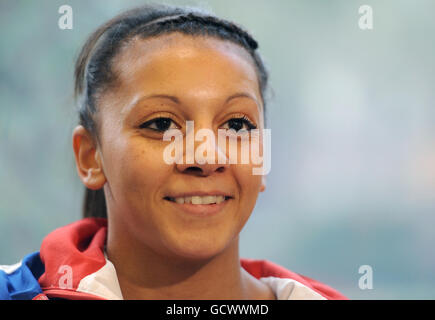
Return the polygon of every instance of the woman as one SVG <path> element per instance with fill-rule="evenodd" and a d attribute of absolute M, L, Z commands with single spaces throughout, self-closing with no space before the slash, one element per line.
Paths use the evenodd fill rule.
<path fill-rule="evenodd" d="M 180 132 L 187 145 L 188 135 L 203 129 L 219 134 L 227 131 L 231 134 L 264 129 L 265 101 L 268 75 L 257 49 L 257 42 L 245 31 L 237 25 L 196 9 L 159 5 L 148 5 L 122 14 L 109 21 L 94 32 L 85 44 L 77 61 L 75 73 L 75 91 L 79 105 L 80 122 L 73 132 L 73 146 L 78 174 L 86 189 L 84 219 L 54 231 L 44 239 L 40 251 L 25 257 L 20 264 L 4 267 L 0 274 L 0 297 L 4 299 L 241 299 L 343 299 L 342 295 L 325 285 L 264 260 L 239 259 L 239 234 L 252 212 L 259 193 L 265 190 L 264 176 L 252 174 L 254 163 L 199 161 L 196 157 L 199 144 L 178 154 L 178 161 L 168 164 L 165 158 L 170 142 L 163 136 L 171 130 Z M 230 157 L 227 148 L 212 143 L 212 150 L 219 159 Z M 195 126 L 189 131 L 188 120 Z M 195 159 L 189 163 L 192 151 Z"/>

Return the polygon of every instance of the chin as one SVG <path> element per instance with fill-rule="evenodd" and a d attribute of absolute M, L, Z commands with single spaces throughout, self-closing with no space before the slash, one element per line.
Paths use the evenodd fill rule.
<path fill-rule="evenodd" d="M 199 239 L 196 239 L 194 243 L 190 242 L 186 243 L 182 242 L 177 242 L 176 247 L 173 247 L 171 251 L 180 257 L 184 258 L 188 260 L 207 260 L 212 258 L 220 254 L 226 248 L 225 244 L 221 244 L 215 241 L 209 239 L 201 242 Z"/>
<path fill-rule="evenodd" d="M 196 251 L 198 252 L 182 252 L 179 254 L 180 258 L 184 259 L 187 261 L 204 261 L 212 259 L 214 257 L 220 253 L 218 252 L 204 251 L 200 252 Z"/>

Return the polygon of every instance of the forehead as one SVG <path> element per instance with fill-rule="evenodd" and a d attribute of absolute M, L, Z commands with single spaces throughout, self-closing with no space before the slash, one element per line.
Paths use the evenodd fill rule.
<path fill-rule="evenodd" d="M 260 97 L 258 80 L 254 61 L 248 52 L 242 47 L 232 42 L 211 37 L 185 35 L 178 32 L 147 39 L 135 38 L 124 47 L 114 62 L 113 67 L 118 80 L 117 85 L 126 90 L 137 90 L 139 85 L 144 90 L 151 90 L 170 91 L 174 94 L 180 94 L 187 93 L 193 90 L 198 93 L 202 90 L 207 90 L 208 96 L 213 88 L 217 94 L 223 94 L 223 91 L 249 90 L 259 98 Z"/>

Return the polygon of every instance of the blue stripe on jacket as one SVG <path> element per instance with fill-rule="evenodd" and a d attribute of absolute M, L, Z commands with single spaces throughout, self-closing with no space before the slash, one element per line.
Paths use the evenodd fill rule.
<path fill-rule="evenodd" d="M 45 272 L 45 268 L 40 259 L 39 252 L 35 252 L 24 257 L 21 262 L 21 265 L 14 270 L 7 273 L 4 269 L 5 265 L 0 267 L 0 300 L 30 300 L 42 292 L 41 288 L 38 282 L 39 277 Z"/>

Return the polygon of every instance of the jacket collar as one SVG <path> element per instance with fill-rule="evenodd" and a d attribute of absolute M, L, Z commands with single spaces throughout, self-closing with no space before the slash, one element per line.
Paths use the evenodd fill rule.
<path fill-rule="evenodd" d="M 106 258 L 104 250 L 107 233 L 107 219 L 101 218 L 86 218 L 55 230 L 46 237 L 41 245 L 40 256 L 42 262 L 45 266 L 45 271 L 38 280 L 43 292 L 49 297 L 54 297 L 72 299 L 122 299 L 122 295 L 118 281 L 114 265 Z M 270 286 L 274 291 L 278 299 L 297 299 L 301 298 L 322 299 L 346 299 L 342 295 L 333 289 L 321 283 L 293 272 L 266 260 L 240 259 L 241 266 L 252 275 Z"/>

